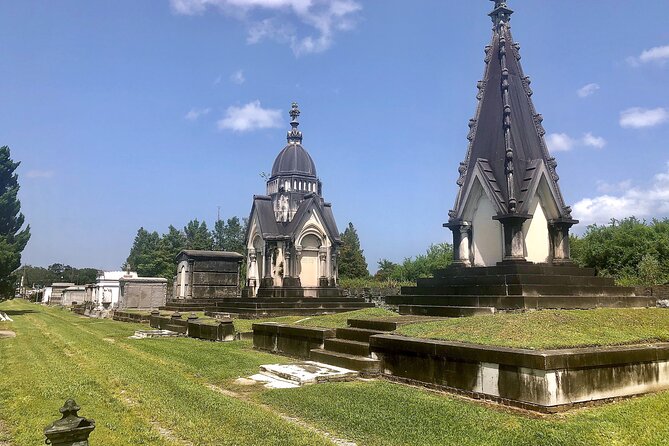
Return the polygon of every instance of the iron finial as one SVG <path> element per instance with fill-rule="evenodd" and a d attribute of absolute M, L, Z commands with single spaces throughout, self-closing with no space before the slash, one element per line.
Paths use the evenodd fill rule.
<path fill-rule="evenodd" d="M 291 117 L 291 129 L 288 133 L 287 138 L 289 143 L 302 143 L 302 133 L 298 129 L 299 123 L 298 118 L 301 112 L 300 112 L 298 104 L 295 102 L 293 102 L 289 114 Z"/>

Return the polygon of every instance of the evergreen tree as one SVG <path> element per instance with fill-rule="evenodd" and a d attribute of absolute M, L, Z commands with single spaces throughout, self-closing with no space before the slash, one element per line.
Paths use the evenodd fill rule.
<path fill-rule="evenodd" d="M 197 219 L 193 219 L 184 227 L 184 231 L 186 238 L 186 248 L 196 250 L 209 250 L 213 249 L 213 240 L 211 234 L 207 228 L 206 222 L 202 221 L 201 224 Z"/>
<path fill-rule="evenodd" d="M 353 224 L 349 222 L 348 226 L 341 236 L 342 244 L 338 262 L 339 272 L 339 276 L 344 279 L 357 278 L 367 278 L 369 275 L 367 264 L 362 250 L 360 246 L 360 241 Z"/>
<path fill-rule="evenodd" d="M 142 227 L 138 231 L 136 236 L 125 266 L 136 272 L 141 276 L 146 277 L 154 277 L 161 274 L 161 257 L 160 259 L 161 240 L 160 235 L 155 231 L 150 233 Z"/>
<path fill-rule="evenodd" d="M 21 255 L 30 237 L 30 229 L 29 225 L 22 229 L 24 222 L 24 216 L 20 211 L 20 202 L 17 197 L 19 188 L 18 176 L 15 172 L 20 163 L 11 160 L 9 147 L 3 145 L 0 149 L 0 300 L 13 297 L 15 290 L 15 277 L 12 273 L 21 266 Z"/>
<path fill-rule="evenodd" d="M 159 272 L 157 276 L 172 280 L 175 274 L 176 268 L 176 257 L 181 250 L 185 249 L 186 245 L 186 238 L 183 232 L 170 225 L 167 233 L 163 235 L 160 241 L 160 259 Z"/>
<path fill-rule="evenodd" d="M 240 254 L 244 254 L 246 232 L 248 221 L 247 219 L 240 221 L 239 217 L 231 217 L 225 222 L 222 220 L 217 220 L 212 231 L 213 244 L 214 249 L 240 253 Z"/>

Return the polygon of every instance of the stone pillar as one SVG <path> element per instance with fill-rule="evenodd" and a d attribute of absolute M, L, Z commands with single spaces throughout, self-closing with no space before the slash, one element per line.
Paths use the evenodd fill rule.
<path fill-rule="evenodd" d="M 263 269 L 263 276 L 260 286 L 264 288 L 274 287 L 274 281 L 272 275 L 272 247 L 268 244 L 266 244 L 265 247 Z"/>
<path fill-rule="evenodd" d="M 292 277 L 291 256 L 290 246 L 286 243 L 284 246 L 284 278 L 290 278 Z"/>
<path fill-rule="evenodd" d="M 532 217 L 530 215 L 518 214 L 507 214 L 507 215 L 492 217 L 503 225 L 504 239 L 504 246 L 503 261 L 508 262 L 526 262 L 525 256 L 526 256 L 525 238 L 523 230 L 523 223 Z"/>
<path fill-rule="evenodd" d="M 338 286 L 338 250 L 334 246 L 331 250 L 331 286 L 336 287 Z"/>
<path fill-rule="evenodd" d="M 471 223 L 459 220 L 457 220 L 443 225 L 452 231 L 453 241 L 453 265 L 458 266 L 471 266 L 470 253 Z"/>
<path fill-rule="evenodd" d="M 187 290 L 186 292 L 187 298 L 193 298 L 193 293 L 194 271 L 194 265 L 195 261 L 193 259 L 189 259 L 188 262 L 188 277 Z"/>
<path fill-rule="evenodd" d="M 548 226 L 550 238 L 550 253 L 553 264 L 571 264 L 572 262 L 570 254 L 570 243 L 569 232 L 571 227 L 579 221 L 568 219 L 550 220 Z"/>
<path fill-rule="evenodd" d="M 326 265 L 327 259 L 327 253 L 326 249 L 322 248 L 320 248 L 319 253 L 319 263 L 320 277 L 322 278 L 327 277 Z"/>

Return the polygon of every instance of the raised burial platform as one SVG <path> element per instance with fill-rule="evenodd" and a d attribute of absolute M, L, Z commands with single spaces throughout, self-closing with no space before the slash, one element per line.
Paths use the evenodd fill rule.
<path fill-rule="evenodd" d="M 395 380 L 463 394 L 476 398 L 542 412 L 558 412 L 592 402 L 603 401 L 669 389 L 669 343 L 642 345 L 578 348 L 553 350 L 536 350 L 500 347 L 399 336 L 386 331 L 412 321 L 406 316 L 395 320 L 364 319 L 349 320 L 349 328 L 328 329 L 271 323 L 253 324 L 254 348 L 350 369 Z"/>
<path fill-rule="evenodd" d="M 231 298 L 182 301 L 169 301 L 167 305 L 160 309 L 184 312 L 199 311 L 228 313 L 240 318 L 254 318 L 293 315 L 300 315 L 309 316 L 344 312 L 373 307 L 373 303 L 366 302 L 363 298 L 339 297 L 320 297 L 316 298 L 302 297 L 259 297 L 255 298 Z"/>
<path fill-rule="evenodd" d="M 436 272 L 434 278 L 419 279 L 416 287 L 403 287 L 401 295 L 386 297 L 386 303 L 399 306 L 400 314 L 408 314 L 451 317 L 459 312 L 465 315 L 482 311 L 491 312 L 499 310 L 562 309 L 589 309 L 603 307 L 616 308 L 653 307 L 657 304 L 653 296 L 636 296 L 634 288 L 615 286 L 613 278 L 597 277 L 594 269 L 574 266 L 524 263 L 502 263 L 489 267 L 467 267 L 453 266 Z"/>

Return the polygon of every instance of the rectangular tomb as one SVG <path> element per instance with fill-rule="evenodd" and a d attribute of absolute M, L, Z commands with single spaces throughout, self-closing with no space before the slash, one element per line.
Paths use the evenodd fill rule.
<path fill-rule="evenodd" d="M 558 350 L 531 350 L 497 347 L 413 338 L 391 335 L 375 335 L 370 338 L 370 354 L 382 361 L 382 370 L 386 376 L 464 392 L 476 397 L 487 398 L 513 405 L 546 412 L 560 411 L 579 404 L 658 391 L 669 388 L 669 342 L 650 345 L 581 348 Z"/>

